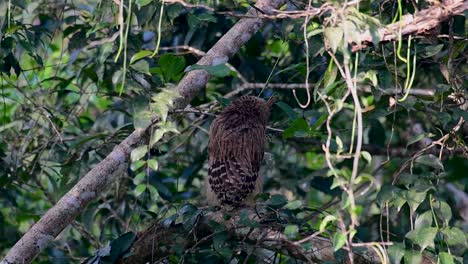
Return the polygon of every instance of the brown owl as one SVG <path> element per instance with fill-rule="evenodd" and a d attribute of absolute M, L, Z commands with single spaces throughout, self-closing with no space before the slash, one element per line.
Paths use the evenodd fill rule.
<path fill-rule="evenodd" d="M 251 96 L 243 96 L 233 101 L 228 107 L 227 106 L 213 122 L 210 129 L 210 135 L 208 147 L 209 159 L 207 194 L 208 204 L 235 208 L 252 202 L 254 196 L 262 191 L 262 180 L 258 175 L 260 164 L 263 158 L 266 135 L 265 131 L 271 107 L 275 100 L 273 99 L 267 102 L 263 99 Z"/>

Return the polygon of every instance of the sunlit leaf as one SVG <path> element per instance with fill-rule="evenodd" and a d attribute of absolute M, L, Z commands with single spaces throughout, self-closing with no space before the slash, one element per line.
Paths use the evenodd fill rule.
<path fill-rule="evenodd" d="M 333 241 L 334 251 L 336 251 L 342 248 L 345 244 L 347 239 L 345 234 L 341 232 L 338 231 L 337 233 L 336 231 L 333 237 Z"/>
<path fill-rule="evenodd" d="M 148 149 L 147 145 L 142 145 L 132 150 L 131 155 L 131 161 L 134 162 L 139 160 L 145 156 L 148 150 Z"/>
<path fill-rule="evenodd" d="M 158 170 L 158 161 L 154 159 L 149 159 L 147 162 L 148 166 L 153 170 L 155 171 Z"/>
<path fill-rule="evenodd" d="M 319 229 L 320 232 L 324 232 L 325 230 L 325 229 L 330 222 L 333 222 L 337 220 L 337 218 L 333 215 L 327 215 L 327 217 L 326 215 L 322 221 L 321 221 Z"/>
<path fill-rule="evenodd" d="M 343 32 L 342 28 L 338 27 L 329 27 L 325 29 L 324 34 L 327 41 L 333 53 L 335 53 L 339 45 L 342 43 L 343 39 Z"/>
<path fill-rule="evenodd" d="M 137 185 L 134 192 L 135 192 L 135 196 L 137 196 L 137 197 L 141 195 L 146 189 L 146 186 L 148 186 L 144 183 Z"/>
<path fill-rule="evenodd" d="M 132 56 L 131 61 L 130 59 L 130 64 L 132 64 L 137 61 L 141 59 L 149 56 L 153 53 L 152 51 L 144 50 L 142 51 L 141 51 Z"/>
<path fill-rule="evenodd" d="M 446 252 L 443 252 L 439 253 L 439 258 L 440 264 L 455 264 L 454 257 L 450 254 Z"/>

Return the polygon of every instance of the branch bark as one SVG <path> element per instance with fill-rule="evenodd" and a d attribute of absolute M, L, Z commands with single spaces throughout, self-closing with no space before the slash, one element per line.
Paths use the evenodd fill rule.
<path fill-rule="evenodd" d="M 89 202 L 95 199 L 117 178 L 116 176 L 125 164 L 133 147 L 141 142 L 150 126 L 144 129 L 136 130 L 121 143 L 115 147 L 109 155 L 92 169 L 35 224 L 21 238 L 10 250 L 0 264 L 21 263 L 29 263 L 67 226 L 79 215 Z M 245 18 L 238 21 L 207 53 L 197 64 L 202 65 L 215 65 L 224 63 L 238 51 L 240 47 L 256 33 L 265 22 L 260 18 Z M 176 101 L 176 108 L 183 108 L 191 101 L 206 84 L 210 76 L 205 70 L 195 70 L 188 73 L 180 82 L 176 89 L 183 96 Z M 274 9 L 282 6 L 287 1 L 283 0 L 259 0 L 255 6 L 267 14 L 272 14 Z M 257 16 L 257 10 L 251 9 L 246 15 Z"/>
<path fill-rule="evenodd" d="M 122 264 L 159 263 L 174 252 L 176 247 L 181 248 L 188 254 L 198 246 L 208 243 L 212 243 L 212 238 L 217 232 L 213 231 L 212 223 L 216 222 L 226 227 L 226 231 L 230 237 L 227 239 L 232 239 L 253 245 L 258 249 L 266 249 L 273 252 L 277 252 L 299 261 L 307 263 L 337 262 L 334 250 L 333 243 L 330 239 L 314 235 L 309 236 L 304 240 L 293 241 L 284 235 L 281 228 L 274 224 L 270 226 L 263 225 L 258 228 L 242 227 L 238 225 L 239 221 L 239 215 L 232 215 L 231 219 L 227 221 L 222 220 L 224 212 L 211 212 L 201 216 L 194 227 L 189 231 L 183 228 L 183 224 L 165 226 L 159 222 L 155 222 L 143 231 L 138 233 L 136 240 L 129 251 L 122 254 L 129 257 L 121 257 L 117 263 Z M 353 247 L 366 248 L 354 255 L 354 263 L 358 264 L 365 263 L 369 264 L 374 263 L 380 263 L 380 259 L 370 246 L 373 243 L 354 243 Z M 433 263 L 432 259 L 428 256 L 424 255 L 422 264 L 428 264 Z M 255 212 L 249 212 L 249 219 L 259 220 Z M 310 249 L 306 250 L 303 246 L 305 242 L 309 243 Z M 180 259 L 178 263 L 183 263 L 185 259 Z M 392 243 L 380 243 L 389 246 Z"/>
<path fill-rule="evenodd" d="M 182 246 L 187 252 L 198 245 L 211 241 L 214 234 L 210 221 L 215 221 L 225 226 L 226 230 L 233 239 L 240 240 L 253 245 L 259 248 L 267 249 L 276 252 L 280 252 L 293 258 L 311 263 L 335 260 L 333 249 L 333 244 L 330 240 L 320 237 L 316 237 L 310 240 L 315 250 L 307 252 L 302 246 L 291 241 L 282 234 L 281 230 L 266 227 L 258 228 L 241 227 L 235 224 L 239 222 L 238 214 L 228 221 L 223 221 L 223 213 L 218 211 L 201 216 L 195 227 L 189 231 L 185 230 L 181 224 L 167 227 L 158 222 L 154 223 L 146 229 L 137 235 L 137 239 L 130 250 L 130 254 L 126 254 L 128 257 L 120 259 L 119 264 L 127 264 L 152 263 L 157 262 L 174 253 L 173 247 L 177 245 L 178 247 Z M 250 213 L 249 219 L 253 217 L 254 213 Z"/>
<path fill-rule="evenodd" d="M 448 0 L 439 5 L 431 7 L 421 11 L 414 15 L 409 14 L 402 17 L 401 21 L 388 25 L 378 30 L 378 39 L 382 42 L 392 41 L 397 40 L 400 34 L 400 27 L 401 29 L 401 35 L 404 36 L 415 34 L 426 34 L 439 25 L 453 16 L 463 14 L 468 8 L 468 1 L 462 0 Z M 367 47 L 367 43 L 372 43 L 372 34 L 369 30 L 361 34 L 362 44 L 353 46 L 353 51 L 357 51 L 366 47 Z"/>

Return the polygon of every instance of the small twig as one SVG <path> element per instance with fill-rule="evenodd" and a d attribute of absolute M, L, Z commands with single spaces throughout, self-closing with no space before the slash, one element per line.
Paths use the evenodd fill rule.
<path fill-rule="evenodd" d="M 316 237 L 322 233 L 321 231 L 318 231 L 314 233 L 313 234 L 302 239 L 293 243 L 296 245 L 299 245 L 309 241 Z"/>
<path fill-rule="evenodd" d="M 429 150 L 438 145 L 442 147 L 445 145 L 445 141 L 449 138 L 451 134 L 455 133 L 460 129 L 462 125 L 465 121 L 463 117 L 460 117 L 459 121 L 458 122 L 451 131 L 432 143 L 426 147 L 422 149 L 412 156 L 409 160 L 405 161 L 399 171 L 393 175 L 393 179 L 392 183 L 393 185 L 398 181 L 401 174 L 409 165 L 413 163 L 414 160 L 421 156 L 428 150 Z M 440 158 L 440 153 L 439 156 Z"/>
<path fill-rule="evenodd" d="M 91 48 L 99 46 L 106 43 L 114 42 L 120 34 L 120 31 L 116 31 L 112 36 L 112 37 L 107 38 L 103 38 L 98 40 L 91 41 L 86 47 L 87 48 Z"/>

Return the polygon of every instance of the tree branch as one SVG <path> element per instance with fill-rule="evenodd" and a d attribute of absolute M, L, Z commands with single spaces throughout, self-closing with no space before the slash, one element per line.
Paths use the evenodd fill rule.
<path fill-rule="evenodd" d="M 311 263 L 320 263 L 326 261 L 334 261 L 333 244 L 330 240 L 322 237 L 315 237 L 309 241 L 312 245 L 312 250 L 308 251 L 304 249 L 301 245 L 289 240 L 278 228 L 264 227 L 256 228 L 244 227 L 238 226 L 239 218 L 238 214 L 234 216 L 228 221 L 223 221 L 223 213 L 219 211 L 201 216 L 197 224 L 189 231 L 185 230 L 181 224 L 178 225 L 164 226 L 159 222 L 155 222 L 145 230 L 139 233 L 130 251 L 126 258 L 121 259 L 119 263 L 124 264 L 153 263 L 164 258 L 173 253 L 173 245 L 181 246 L 188 252 L 194 247 L 203 243 L 211 241 L 215 233 L 209 222 L 214 221 L 225 225 L 227 233 L 234 239 L 242 240 L 259 248 L 267 249 L 276 252 L 280 252 L 293 258 Z M 249 218 L 252 218 L 255 213 L 251 212 Z"/>
<path fill-rule="evenodd" d="M 401 36 L 420 34 L 426 34 L 443 22 L 455 15 L 463 14 L 464 11 L 468 10 L 468 1 L 462 0 L 447 0 L 442 4 L 428 8 L 417 13 L 416 15 L 408 14 L 402 17 L 401 21 L 388 25 L 378 30 L 377 37 L 382 42 L 392 41 L 398 39 L 401 27 Z M 368 43 L 372 43 L 373 37 L 371 31 L 365 31 L 361 36 L 362 44 L 355 45 L 352 50 L 357 51 L 366 47 L 367 47 Z"/>

